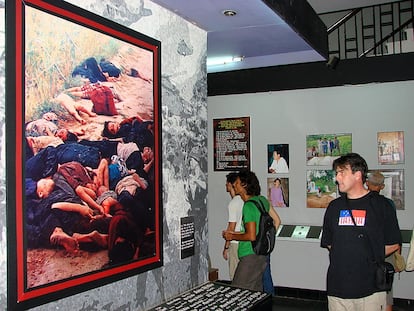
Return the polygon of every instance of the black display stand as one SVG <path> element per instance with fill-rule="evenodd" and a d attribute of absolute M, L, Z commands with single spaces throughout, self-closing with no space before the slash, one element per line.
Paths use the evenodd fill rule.
<path fill-rule="evenodd" d="M 271 295 L 261 292 L 257 292 L 245 289 L 234 287 L 228 284 L 217 282 L 209 282 L 184 293 L 150 310 L 151 311 L 172 311 L 176 310 L 183 311 L 187 310 L 190 311 L 254 311 L 261 311 L 272 310 L 272 304 Z"/>

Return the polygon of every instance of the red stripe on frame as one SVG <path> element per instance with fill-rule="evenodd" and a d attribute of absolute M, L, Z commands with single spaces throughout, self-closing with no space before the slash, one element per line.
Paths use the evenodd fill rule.
<path fill-rule="evenodd" d="M 35 7 L 41 5 L 42 9 L 53 13 L 59 16 L 65 17 L 70 20 L 81 24 L 86 25 L 96 30 L 105 32 L 122 40 L 138 45 L 154 52 L 158 49 L 155 46 L 148 43 L 140 40 L 137 38 L 132 37 L 127 34 L 123 33 L 112 28 L 106 26 L 102 24 L 65 10 L 48 3 L 37 0 L 27 0 L 24 2 L 34 5 Z"/>
<path fill-rule="evenodd" d="M 23 206 L 22 171 L 22 162 L 21 158 L 23 154 L 21 141 L 22 137 L 22 119 L 24 115 L 23 110 L 23 100 L 22 96 L 24 88 L 22 84 L 22 74 L 24 69 L 23 62 L 23 14 L 24 10 L 21 1 L 16 1 L 16 27 L 15 25 L 16 32 L 15 44 L 16 52 L 16 60 L 15 67 L 16 79 L 15 83 L 16 91 L 15 97 L 16 105 L 16 144 L 15 148 L 16 160 L 15 172 L 16 176 L 16 221 L 17 271 L 17 294 L 18 300 L 20 300 L 24 291 L 25 285 L 24 260 L 25 257 L 23 251 L 24 247 L 23 238 L 23 209 L 22 211 Z"/>
<path fill-rule="evenodd" d="M 91 29 L 105 33 L 153 52 L 154 74 L 153 79 L 154 87 L 153 91 L 154 103 L 154 119 L 157 118 L 157 122 L 160 122 L 159 113 L 159 102 L 160 100 L 158 90 L 160 82 L 158 78 L 159 69 L 158 56 L 158 47 L 89 19 L 40 0 L 18 0 L 16 3 L 16 40 L 15 44 L 16 52 L 16 61 L 15 65 L 16 79 L 16 92 L 15 96 L 16 104 L 16 165 L 15 169 L 16 177 L 16 251 L 17 261 L 16 265 L 17 273 L 17 300 L 20 302 L 63 290 L 89 282 L 95 281 L 144 266 L 159 262 L 161 259 L 160 253 L 162 245 L 160 245 L 160 208 L 156 209 L 155 225 L 156 231 L 156 255 L 150 258 L 137 261 L 132 263 L 67 280 L 54 284 L 48 284 L 48 286 L 27 290 L 26 265 L 26 258 L 24 250 L 24 228 L 23 223 L 24 215 L 23 211 L 24 203 L 23 170 L 23 130 L 25 113 L 24 108 L 24 97 L 25 92 L 24 73 L 24 7 L 28 4 L 36 8 L 40 8 L 45 11 L 91 28 Z M 155 146 L 154 154 L 158 160 L 161 154 L 158 144 L 160 140 L 160 134 L 156 125 L 155 136 Z M 160 207 L 160 190 L 158 186 L 155 192 L 155 206 Z M 155 170 L 155 184 L 159 184 L 160 177 L 159 168 Z M 155 165 L 159 166 L 159 161 L 156 161 Z"/>

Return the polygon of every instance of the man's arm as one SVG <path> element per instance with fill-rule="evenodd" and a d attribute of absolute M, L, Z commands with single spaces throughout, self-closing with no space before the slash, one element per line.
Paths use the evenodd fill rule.
<path fill-rule="evenodd" d="M 226 239 L 223 251 L 223 257 L 226 261 L 228 258 L 228 251 L 227 251 L 230 245 L 230 241 Z M 228 222 L 228 225 L 226 231 L 234 231 L 236 226 L 236 222 Z"/>
<path fill-rule="evenodd" d="M 279 216 L 273 207 L 270 204 L 269 215 L 272 217 L 274 225 L 276 229 L 277 231 L 281 223 L 281 220 Z"/>
<path fill-rule="evenodd" d="M 269 173 L 276 173 L 276 164 L 275 160 L 272 160 L 272 162 L 268 170 L 269 170 Z"/>
<path fill-rule="evenodd" d="M 64 202 L 58 202 L 52 204 L 51 208 L 54 209 L 54 208 L 69 212 L 76 212 L 83 216 L 83 217 L 92 218 L 93 216 L 93 211 L 88 206 L 76 203 Z"/>
<path fill-rule="evenodd" d="M 148 163 L 144 164 L 144 166 L 143 170 L 147 173 L 149 172 L 154 162 L 154 159 L 151 159 Z"/>
<path fill-rule="evenodd" d="M 130 176 L 132 176 L 134 180 L 138 183 L 139 187 L 143 189 L 144 190 L 146 190 L 147 186 L 147 184 L 141 180 L 140 175 L 139 177 L 138 173 L 134 173 Z"/>
<path fill-rule="evenodd" d="M 279 172 L 283 173 L 287 173 L 289 170 L 287 163 L 287 161 L 283 158 L 279 159 L 282 160 L 281 165 L 280 169 L 279 167 Z"/>
<path fill-rule="evenodd" d="M 398 244 L 395 244 L 391 245 L 385 245 L 385 257 L 389 256 L 391 254 L 400 249 L 400 245 Z"/>
<path fill-rule="evenodd" d="M 78 185 L 80 186 L 76 187 L 75 192 L 78 196 L 84 202 L 90 207 L 98 211 L 102 214 L 104 214 L 104 210 L 102 206 L 96 203 L 97 202 L 93 199 L 96 197 L 96 193 L 93 190 L 83 186 Z"/>
<path fill-rule="evenodd" d="M 256 239 L 256 222 L 247 222 L 249 223 L 245 223 L 245 228 L 246 232 L 234 232 L 225 230 L 222 234 L 224 239 L 227 241 L 235 240 L 238 241 L 255 241 Z"/>

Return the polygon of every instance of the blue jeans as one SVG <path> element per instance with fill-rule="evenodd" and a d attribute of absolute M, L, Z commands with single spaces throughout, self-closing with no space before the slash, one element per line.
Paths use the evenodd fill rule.
<path fill-rule="evenodd" d="M 275 295 L 275 291 L 271 273 L 270 264 L 270 255 L 267 255 L 266 258 L 266 266 L 265 270 L 263 274 L 263 291 L 274 296 Z"/>

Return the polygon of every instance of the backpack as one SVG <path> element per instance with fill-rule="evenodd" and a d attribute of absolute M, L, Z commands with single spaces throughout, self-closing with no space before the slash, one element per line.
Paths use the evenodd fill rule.
<path fill-rule="evenodd" d="M 253 202 L 261 213 L 259 224 L 259 230 L 256 236 L 256 240 L 251 242 L 255 254 L 260 255 L 266 255 L 270 254 L 273 250 L 275 245 L 276 229 L 274 226 L 273 219 L 265 209 L 261 201 L 258 202 L 254 200 L 250 200 L 247 202 Z"/>

